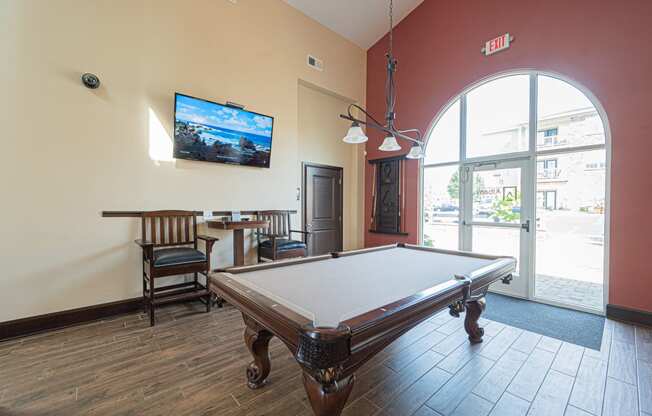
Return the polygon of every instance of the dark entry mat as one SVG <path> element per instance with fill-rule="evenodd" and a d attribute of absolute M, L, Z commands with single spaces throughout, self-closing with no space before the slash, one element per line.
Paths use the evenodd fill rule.
<path fill-rule="evenodd" d="M 482 317 L 512 326 L 596 350 L 600 348 L 603 332 L 605 318 L 598 315 L 566 309 L 530 301 L 510 297 L 489 292 L 487 296 L 487 307 Z"/>

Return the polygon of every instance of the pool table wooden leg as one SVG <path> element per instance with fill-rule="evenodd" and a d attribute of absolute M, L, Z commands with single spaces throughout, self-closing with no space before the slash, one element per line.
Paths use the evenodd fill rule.
<path fill-rule="evenodd" d="M 484 296 L 483 296 L 476 299 L 468 301 L 466 304 L 466 313 L 464 325 L 466 331 L 469 336 L 470 342 L 474 344 L 482 342 L 482 338 L 484 334 L 484 329 L 479 326 L 478 321 L 482 313 L 485 309 L 486 303 Z"/>
<path fill-rule="evenodd" d="M 354 374 L 337 381 L 332 381 L 328 382 L 329 377 L 323 377 L 321 382 L 316 380 L 312 375 L 305 371 L 303 373 L 303 383 L 313 411 L 316 416 L 339 416 L 344 408 L 354 384 Z M 329 370 L 320 370 L 321 373 Z"/>
<path fill-rule="evenodd" d="M 268 347 L 273 334 L 260 326 L 255 321 L 243 315 L 246 326 L 244 336 L 245 342 L 254 360 L 248 366 L 246 370 L 247 384 L 250 389 L 257 389 L 264 386 L 271 369 Z"/>

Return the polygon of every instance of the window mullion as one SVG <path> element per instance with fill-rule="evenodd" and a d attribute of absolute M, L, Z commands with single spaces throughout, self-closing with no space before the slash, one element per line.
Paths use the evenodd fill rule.
<path fill-rule="evenodd" d="M 525 194 L 528 195 L 528 201 L 521 201 L 525 207 L 526 218 L 530 219 L 536 224 L 537 186 L 537 160 L 536 156 L 537 144 L 538 116 L 538 74 L 534 71 L 530 73 L 530 92 L 529 115 L 529 150 L 530 158 L 526 175 L 527 180 Z M 536 225 L 532 233 L 528 233 L 523 242 L 523 247 L 528 255 L 528 260 L 524 271 L 526 281 L 526 292 L 529 299 L 533 298 L 535 291 L 535 282 L 534 277 L 536 261 Z"/>
<path fill-rule="evenodd" d="M 538 124 L 538 82 L 536 73 L 532 72 L 530 75 L 530 86 L 529 121 L 529 152 L 533 157 L 536 152 L 536 144 Z"/>
<path fill-rule="evenodd" d="M 470 228 L 466 226 L 467 212 L 471 207 L 470 201 L 467 197 L 467 188 L 469 182 L 463 180 L 468 171 L 464 164 L 467 162 L 467 96 L 464 92 L 460 97 L 460 152 L 459 156 L 460 162 L 458 169 L 460 181 L 459 182 L 459 208 L 458 247 L 460 250 L 470 249 L 471 244 Z"/>
<path fill-rule="evenodd" d="M 462 163 L 466 162 L 467 157 L 466 153 L 467 149 L 467 98 L 465 93 L 460 96 L 460 138 L 459 160 Z"/>

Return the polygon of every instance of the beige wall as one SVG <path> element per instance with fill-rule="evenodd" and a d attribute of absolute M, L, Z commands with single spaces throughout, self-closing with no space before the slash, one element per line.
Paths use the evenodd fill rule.
<path fill-rule="evenodd" d="M 134 297 L 140 295 L 140 253 L 132 241 L 138 237 L 138 220 L 101 218 L 100 210 L 198 209 L 300 209 L 295 190 L 300 184 L 300 152 L 303 148 L 298 121 L 299 78 L 357 102 L 364 101 L 366 52 L 321 26 L 279 0 L 239 0 L 235 5 L 226 0 L 0 0 L 0 49 L 6 54 L 0 65 L 0 121 L 3 126 L 0 169 L 2 222 L 0 292 L 0 321 Z M 221 102 L 230 100 L 246 104 L 250 110 L 275 116 L 271 169 L 262 169 L 169 159 L 174 95 L 176 91 Z M 222 239 L 214 251 L 213 260 L 217 267 L 229 265 L 232 258 L 230 233 L 216 233 Z M 82 87 L 78 76 L 85 71 L 98 73 L 103 86 L 95 92 Z M 305 63 L 308 52 L 325 60 L 324 72 L 309 69 Z M 312 151 L 333 156 L 331 145 L 339 146 L 339 141 L 322 141 Z"/>
<path fill-rule="evenodd" d="M 299 105 L 299 159 L 303 162 L 309 162 L 339 167 L 343 167 L 343 241 L 344 249 L 362 248 L 363 242 L 363 222 L 362 211 L 363 173 L 362 166 L 364 146 L 356 146 L 344 143 L 342 139 L 351 123 L 339 118 L 339 114 L 346 114 L 348 106 L 353 100 L 333 94 L 330 92 L 304 82 L 300 82 L 298 99 Z"/>

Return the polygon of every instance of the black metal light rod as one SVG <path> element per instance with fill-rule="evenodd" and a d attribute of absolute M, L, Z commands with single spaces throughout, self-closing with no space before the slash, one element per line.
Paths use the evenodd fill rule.
<path fill-rule="evenodd" d="M 421 132 L 417 129 L 399 130 L 395 128 L 395 123 L 396 115 L 395 111 L 396 97 L 394 78 L 398 63 L 393 54 L 393 1 L 389 0 L 389 49 L 386 55 L 387 61 L 387 75 L 385 88 L 386 110 L 385 117 L 386 125 L 383 125 L 361 107 L 355 104 L 350 104 L 347 110 L 347 115 L 340 114 L 340 117 L 358 124 L 362 124 L 384 132 L 396 138 L 400 138 L 415 143 L 423 150 L 423 142 Z M 370 121 L 366 121 L 360 120 L 353 116 L 351 109 L 356 108 L 365 115 Z M 416 138 L 408 136 L 406 133 L 414 133 Z"/>
<path fill-rule="evenodd" d="M 369 122 L 357 119 L 351 115 L 345 115 L 341 114 L 340 117 L 347 120 L 368 126 L 384 132 L 395 137 L 410 141 L 418 144 L 421 146 L 423 145 L 421 141 L 412 137 L 406 135 L 403 133 L 410 132 L 416 132 L 419 138 L 421 136 L 419 131 L 416 129 L 412 129 L 403 131 L 399 131 L 394 129 L 391 130 L 373 121 Z"/>

